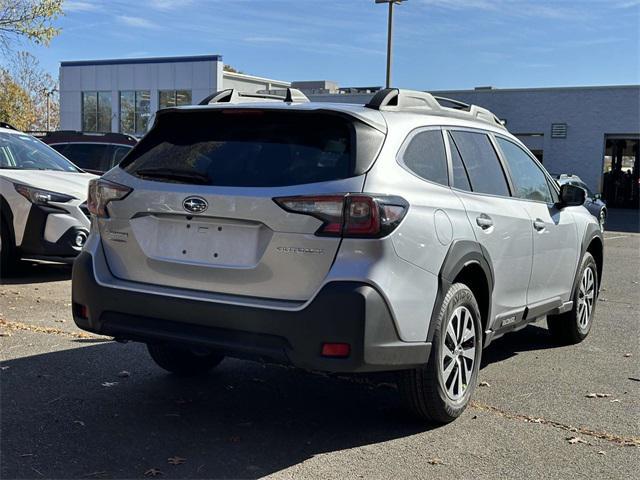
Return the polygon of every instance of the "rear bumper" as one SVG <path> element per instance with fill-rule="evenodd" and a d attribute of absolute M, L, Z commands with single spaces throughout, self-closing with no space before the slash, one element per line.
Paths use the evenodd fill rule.
<path fill-rule="evenodd" d="M 122 339 L 145 342 L 174 343 L 210 348 L 231 356 L 287 363 L 306 369 L 336 372 L 357 372 L 407 369 L 426 363 L 430 352 L 430 343 L 400 341 L 387 306 L 381 295 L 371 286 L 356 282 L 335 282 L 327 284 L 306 307 L 300 310 L 291 310 L 233 305 L 223 303 L 179 298 L 112 287 L 99 284 L 96 279 L 92 254 L 83 251 L 74 262 L 72 287 L 73 315 L 76 325 L 85 330 Z M 350 344 L 352 353 L 346 358 L 330 358 L 320 355 L 323 342 Z M 81 317 L 79 305 L 88 307 L 88 318 Z"/>

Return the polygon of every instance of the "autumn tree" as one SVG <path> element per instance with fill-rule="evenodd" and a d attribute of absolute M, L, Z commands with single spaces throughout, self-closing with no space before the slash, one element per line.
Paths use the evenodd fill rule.
<path fill-rule="evenodd" d="M 59 29 L 53 26 L 53 22 L 62 14 L 62 0 L 0 0 L 0 46 L 4 51 L 11 50 L 11 42 L 25 39 L 36 44 L 46 45 L 59 33 Z"/>
<path fill-rule="evenodd" d="M 14 80 L 30 98 L 35 120 L 29 130 L 54 130 L 58 128 L 59 122 L 59 103 L 58 86 L 56 80 L 40 66 L 38 59 L 28 52 L 17 52 L 9 63 L 8 70 Z"/>
<path fill-rule="evenodd" d="M 15 82 L 10 74 L 7 70 L 0 68 L 0 121 L 6 122 L 21 130 L 29 130 L 35 121 L 35 110 L 28 94 Z"/>

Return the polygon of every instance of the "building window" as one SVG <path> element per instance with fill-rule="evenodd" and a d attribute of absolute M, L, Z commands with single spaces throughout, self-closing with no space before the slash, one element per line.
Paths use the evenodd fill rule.
<path fill-rule="evenodd" d="M 111 132 L 112 107 L 111 106 L 111 92 L 97 92 L 82 92 L 82 130 L 88 132 Z"/>
<path fill-rule="evenodd" d="M 159 109 L 178 106 L 187 105 L 191 105 L 192 101 L 192 92 L 189 90 L 165 90 L 159 92 Z"/>
<path fill-rule="evenodd" d="M 150 91 L 146 90 L 142 91 L 120 91 L 120 133 L 142 136 L 146 133 L 150 114 Z"/>

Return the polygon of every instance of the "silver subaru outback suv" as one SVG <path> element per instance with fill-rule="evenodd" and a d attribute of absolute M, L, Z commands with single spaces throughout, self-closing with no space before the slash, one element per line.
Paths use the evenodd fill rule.
<path fill-rule="evenodd" d="M 559 188 L 535 157 L 488 110 L 414 91 L 387 89 L 378 92 L 367 105 L 312 103 L 298 91 L 288 89 L 286 97 L 249 96 L 230 90 L 211 95 L 201 105 L 160 110 L 153 127 L 116 168 L 90 184 L 88 206 L 92 214 L 91 234 L 73 269 L 73 317 L 79 328 L 121 340 L 145 342 L 154 361 L 168 371 L 185 375 L 207 372 L 228 356 L 287 363 L 306 369 L 333 372 L 398 371 L 398 388 L 410 410 L 425 420 L 444 423 L 461 415 L 475 389 L 483 349 L 493 340 L 545 316 L 553 338 L 565 344 L 583 341 L 591 327 L 602 273 L 603 241 L 599 225 L 584 207 L 585 190 L 569 184 Z"/>

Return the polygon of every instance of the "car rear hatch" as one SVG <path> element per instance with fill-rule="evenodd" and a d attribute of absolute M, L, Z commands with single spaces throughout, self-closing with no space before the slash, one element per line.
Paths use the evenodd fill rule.
<path fill-rule="evenodd" d="M 362 191 L 365 173 L 375 161 L 384 140 L 383 132 L 348 114 L 315 109 L 245 107 L 175 109 L 158 113 L 155 126 L 130 153 L 121 165 L 107 175 L 106 179 L 133 189 L 122 199 L 108 204 L 108 217 L 98 221 L 107 262 L 113 275 L 124 280 L 194 290 L 282 300 L 303 301 L 311 297 L 326 277 L 339 247 L 341 237 L 315 235 L 324 222 L 316 217 L 286 211 L 273 198 Z"/>

